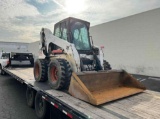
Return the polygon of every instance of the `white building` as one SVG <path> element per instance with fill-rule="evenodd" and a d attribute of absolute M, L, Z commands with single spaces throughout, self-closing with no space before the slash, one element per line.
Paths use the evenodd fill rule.
<path fill-rule="evenodd" d="M 124 69 L 131 73 L 138 74 L 160 77 L 160 8 L 138 14 L 124 18 L 109 22 L 98 25 L 91 27 L 90 31 L 90 35 L 91 35 L 94 41 L 94 44 L 101 46 L 105 46 L 104 52 L 105 56 L 105 59 L 109 61 L 111 65 L 114 69 Z"/>
<path fill-rule="evenodd" d="M 29 43 L 14 42 L 6 42 L 0 41 L 0 52 L 28 52 L 28 47 Z"/>
<path fill-rule="evenodd" d="M 4 52 L 15 52 L 22 53 L 20 52 L 25 53 L 33 53 L 34 57 L 37 58 L 39 54 L 39 41 L 29 43 L 17 42 L 6 42 L 0 41 L 0 55 L 1 57 L 1 53 Z"/>

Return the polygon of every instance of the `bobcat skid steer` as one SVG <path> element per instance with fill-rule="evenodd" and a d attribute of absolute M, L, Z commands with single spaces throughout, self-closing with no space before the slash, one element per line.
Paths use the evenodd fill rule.
<path fill-rule="evenodd" d="M 146 89 L 143 85 L 125 71 L 112 70 L 108 62 L 104 60 L 103 53 L 102 49 L 93 45 L 93 41 L 89 36 L 89 31 L 90 23 L 76 18 L 69 17 L 55 24 L 54 29 L 54 34 L 49 29 L 43 28 L 40 33 L 40 37 L 42 46 L 41 51 L 42 49 L 45 56 L 45 58 L 36 60 L 34 67 L 34 76 L 36 81 L 43 82 L 48 80 L 49 84 L 53 89 L 62 90 L 67 90 L 71 95 L 94 105 L 99 105 L 111 101 L 135 94 L 142 92 Z"/>

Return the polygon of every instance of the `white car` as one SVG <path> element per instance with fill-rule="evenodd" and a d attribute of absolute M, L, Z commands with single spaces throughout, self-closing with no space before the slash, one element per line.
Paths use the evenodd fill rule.
<path fill-rule="evenodd" d="M 2 53 L 0 60 L 0 74 L 3 75 L 5 74 L 5 70 L 4 72 L 3 68 L 9 65 L 9 61 L 10 53 Z"/>
<path fill-rule="evenodd" d="M 5 74 L 5 71 L 3 69 L 4 67 L 13 66 L 24 66 L 22 67 L 26 66 L 29 67 L 27 66 L 31 67 L 29 66 L 33 67 L 34 65 L 34 61 L 33 54 L 31 53 L 17 53 L 13 52 L 9 53 L 5 53 L 3 52 L 0 58 L 0 74 L 3 75 Z"/>

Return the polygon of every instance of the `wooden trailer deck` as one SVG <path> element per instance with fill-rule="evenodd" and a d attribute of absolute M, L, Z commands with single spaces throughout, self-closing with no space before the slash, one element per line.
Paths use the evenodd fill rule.
<path fill-rule="evenodd" d="M 60 102 L 67 107 L 69 107 L 72 109 L 76 110 L 79 114 L 83 114 L 85 118 L 98 119 L 146 119 L 144 118 L 151 119 L 159 119 L 160 117 L 160 93 L 148 90 L 144 91 L 144 93 L 143 93 L 128 97 L 115 101 L 98 106 L 94 106 L 75 98 L 71 96 L 65 92 L 55 90 L 51 89 L 47 82 L 43 83 L 36 82 L 34 79 L 33 72 L 33 68 L 16 68 L 10 69 L 5 68 L 4 70 L 12 76 L 18 80 L 27 84 L 28 85 L 33 86 L 36 90 L 41 91 L 58 101 Z"/>

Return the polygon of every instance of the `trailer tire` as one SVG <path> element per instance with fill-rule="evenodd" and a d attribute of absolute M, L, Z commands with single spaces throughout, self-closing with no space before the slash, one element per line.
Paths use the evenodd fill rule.
<path fill-rule="evenodd" d="M 105 60 L 103 60 L 104 71 L 105 70 L 111 70 L 112 69 L 110 64 Z"/>
<path fill-rule="evenodd" d="M 28 87 L 27 88 L 26 93 L 27 105 L 32 108 L 34 108 L 35 97 L 35 93 L 36 94 L 34 90 Z"/>
<path fill-rule="evenodd" d="M 36 81 L 40 82 L 44 82 L 48 80 L 47 76 L 47 72 L 48 68 L 47 67 L 48 63 L 46 59 L 37 59 L 34 64 L 34 77 Z"/>
<path fill-rule="evenodd" d="M 72 72 L 71 68 L 67 60 L 63 59 L 55 59 L 51 60 L 51 61 L 48 68 L 48 78 L 50 86 L 54 89 L 68 89 L 69 85 L 70 85 L 70 81 Z"/>
<path fill-rule="evenodd" d="M 35 97 L 35 108 L 36 114 L 38 118 L 39 119 L 44 119 L 48 116 L 47 113 L 47 109 L 49 111 L 47 102 L 43 99 L 41 94 L 38 92 L 37 93 Z"/>
<path fill-rule="evenodd" d="M 5 75 L 6 74 L 4 70 L 3 71 L 2 67 L 0 63 L 0 73 L 1 75 Z"/>

